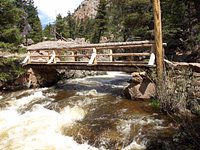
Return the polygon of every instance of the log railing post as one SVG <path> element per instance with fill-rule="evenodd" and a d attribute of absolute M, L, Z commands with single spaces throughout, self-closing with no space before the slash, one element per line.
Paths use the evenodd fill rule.
<path fill-rule="evenodd" d="M 96 59 L 97 52 L 96 48 L 93 48 L 93 53 L 95 56 L 93 63 L 93 64 L 97 64 L 97 57 Z"/>
<path fill-rule="evenodd" d="M 71 54 L 73 57 L 72 56 L 72 61 L 75 62 L 76 60 L 74 55 L 75 55 L 73 51 L 72 50 Z"/>
<path fill-rule="evenodd" d="M 52 63 L 52 62 L 56 63 L 55 60 L 55 58 L 56 54 L 54 50 L 52 52 L 52 56 L 51 57 L 47 63 L 48 64 Z"/>
<path fill-rule="evenodd" d="M 110 57 L 110 62 L 114 61 L 113 60 L 113 55 L 112 57 L 113 51 L 111 48 L 109 51 L 110 56 L 109 59 Z"/>
<path fill-rule="evenodd" d="M 93 48 L 93 52 L 90 59 L 88 63 L 88 65 L 97 64 L 97 59 L 96 58 L 97 52 L 95 48 Z"/>
<path fill-rule="evenodd" d="M 32 59 L 30 50 L 28 53 L 29 56 L 28 63 L 31 63 L 32 60 L 30 59 Z"/>
<path fill-rule="evenodd" d="M 26 57 L 23 61 L 22 64 L 26 64 L 28 62 L 29 64 L 30 58 L 30 53 L 29 50 Z"/>
<path fill-rule="evenodd" d="M 53 63 L 57 63 L 56 57 L 56 53 L 53 49 L 53 52 L 52 52 L 54 56 Z"/>

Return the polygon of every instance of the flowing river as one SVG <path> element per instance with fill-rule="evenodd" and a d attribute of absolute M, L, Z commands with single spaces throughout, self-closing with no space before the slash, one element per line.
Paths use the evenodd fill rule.
<path fill-rule="evenodd" d="M 50 88 L 43 88 L 26 90 L 3 94 L 0 98 L 0 150 L 97 150 L 119 150 L 129 150 L 146 149 L 149 140 L 160 135 L 170 135 L 172 131 L 169 119 L 155 112 L 151 106 L 149 101 L 133 101 L 126 99 L 121 96 L 122 89 L 129 84 L 127 82 L 132 76 L 121 73 L 111 72 L 107 75 L 83 78 L 84 79 L 71 79 Z"/>

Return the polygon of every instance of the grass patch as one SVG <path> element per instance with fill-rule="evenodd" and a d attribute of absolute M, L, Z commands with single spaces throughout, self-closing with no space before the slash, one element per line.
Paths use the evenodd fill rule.
<path fill-rule="evenodd" d="M 151 100 L 150 105 L 155 109 L 159 109 L 160 107 L 160 101 L 159 100 L 155 98 L 151 98 Z"/>

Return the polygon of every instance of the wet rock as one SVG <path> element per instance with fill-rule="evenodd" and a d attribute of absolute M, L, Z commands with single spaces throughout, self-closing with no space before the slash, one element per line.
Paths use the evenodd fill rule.
<path fill-rule="evenodd" d="M 151 97 L 155 97 L 156 90 L 155 88 L 155 84 L 149 79 L 148 79 L 144 73 L 133 73 L 132 75 L 133 77 L 129 86 L 125 88 L 125 90 L 123 92 L 125 96 L 134 100 L 135 99 L 150 99 Z"/>

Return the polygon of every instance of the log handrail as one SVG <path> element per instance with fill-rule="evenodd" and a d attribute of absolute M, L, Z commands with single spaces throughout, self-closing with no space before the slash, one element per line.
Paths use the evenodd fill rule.
<path fill-rule="evenodd" d="M 110 54 L 96 54 L 97 56 L 95 57 L 102 56 L 149 56 L 152 54 L 148 53 L 114 53 Z M 75 55 L 55 55 L 55 57 L 88 57 L 92 55 L 93 54 L 79 54 Z M 48 55 L 32 55 L 29 57 L 51 57 Z"/>
<path fill-rule="evenodd" d="M 39 50 L 53 50 L 51 49 L 58 50 L 85 50 L 89 49 L 92 50 L 93 48 L 98 49 L 102 49 L 106 48 L 110 49 L 121 48 L 128 48 L 133 47 L 131 48 L 138 47 L 150 47 L 155 44 L 155 42 L 146 40 L 147 41 L 142 41 L 126 42 L 119 42 L 107 43 L 91 44 L 87 44 L 71 45 L 67 44 L 61 45 L 58 44 L 58 45 L 51 47 L 44 47 L 40 48 L 42 47 L 32 46 L 28 47 L 27 50 L 34 50 L 32 51 Z M 166 44 L 167 43 L 163 43 L 164 47 Z"/>

